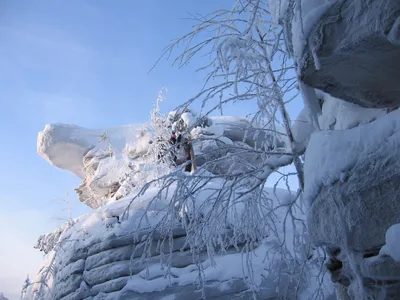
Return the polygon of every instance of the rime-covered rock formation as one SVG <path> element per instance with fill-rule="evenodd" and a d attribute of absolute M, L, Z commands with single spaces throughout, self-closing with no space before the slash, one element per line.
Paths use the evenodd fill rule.
<path fill-rule="evenodd" d="M 221 205 L 226 205 L 226 213 L 223 218 L 218 217 L 196 236 L 190 226 L 202 226 L 204 217 L 211 211 L 217 214 L 221 207 L 215 204 L 222 189 L 229 181 L 218 176 L 253 169 L 263 160 L 259 148 L 271 150 L 285 146 L 284 135 L 278 132 L 276 136 L 270 131 L 252 127 L 246 118 L 228 117 L 213 117 L 199 125 L 187 115 L 182 118 L 189 130 L 198 166 L 204 167 L 193 173 L 183 172 L 178 165 L 167 170 L 177 178 L 168 180 L 170 185 L 168 189 L 153 186 L 138 195 L 127 187 L 126 182 L 132 183 L 159 167 L 158 161 L 152 164 L 146 158 L 158 141 L 155 129 L 148 126 L 126 126 L 120 131 L 116 128 L 109 130 L 87 130 L 79 127 L 59 124 L 46 126 L 45 130 L 39 134 L 38 145 L 39 153 L 55 165 L 73 172 L 84 179 L 78 190 L 80 199 L 96 209 L 49 234 L 40 237 L 36 248 L 49 254 L 49 261 L 45 263 L 28 294 L 34 298 L 41 295 L 47 300 L 152 299 L 164 300 L 168 299 L 183 300 L 204 295 L 209 299 L 253 299 L 254 293 L 261 299 L 294 298 L 307 299 L 316 292 L 314 277 L 318 272 L 319 259 L 295 237 L 302 233 L 303 226 L 294 227 L 294 222 L 304 223 L 304 213 L 295 207 L 291 212 L 296 219 L 293 223 L 287 220 L 288 205 L 295 199 L 290 192 L 265 188 L 262 194 L 267 198 L 265 203 L 257 206 L 257 213 L 267 216 L 262 223 L 247 221 L 245 216 L 254 213 L 244 204 L 247 200 L 239 188 L 232 197 L 236 202 L 227 197 Z M 294 128 L 299 144 L 306 145 L 309 139 L 304 128 L 304 116 L 299 118 Z M 189 190 L 184 189 L 187 177 L 194 177 L 196 184 Z M 308 261 L 307 265 L 299 264 L 296 258 L 300 251 Z M 330 295 L 332 291 L 327 285 L 318 290 L 319 295 Z M 176 193 L 182 195 L 175 205 L 170 204 L 171 197 Z M 188 201 L 178 211 L 179 201 Z M 131 175 L 128 181 L 124 181 L 126 172 Z M 98 207 L 104 198 L 108 204 Z M 210 239 L 205 247 L 203 239 Z M 40 282 L 52 283 L 48 287 Z M 150 177 L 146 177 L 141 183 L 147 182 Z M 171 215 L 171 209 L 177 211 Z"/>
<path fill-rule="evenodd" d="M 46 126 L 43 131 L 38 134 L 37 149 L 38 153 L 44 158 L 57 167 L 70 171 L 79 177 L 83 180 L 82 184 L 76 189 L 80 200 L 87 205 L 94 208 L 99 206 L 102 200 L 110 198 L 116 193 L 116 188 L 119 184 L 119 180 L 129 171 L 128 165 L 121 154 L 127 144 L 128 139 L 133 142 L 139 140 L 144 143 L 150 139 L 148 130 L 140 125 L 134 125 L 124 126 L 102 130 L 90 130 L 78 126 L 65 124 L 52 124 Z M 135 148 L 139 155 L 144 154 L 147 149 L 140 149 L 140 145 Z"/>
<path fill-rule="evenodd" d="M 314 292 L 307 289 L 311 276 L 297 277 L 301 268 L 309 269 L 312 265 L 302 266 L 291 260 L 290 250 L 284 250 L 279 247 L 282 238 L 290 244 L 294 228 L 288 225 L 285 231 L 278 225 L 286 216 L 286 208 L 277 209 L 270 217 L 278 236 L 260 237 L 259 241 L 251 246 L 253 248 L 248 255 L 253 256 L 252 260 L 241 253 L 244 247 L 249 247 L 243 238 L 234 234 L 231 229 L 222 230 L 218 239 L 224 244 L 224 248 L 216 251 L 212 262 L 205 248 L 196 249 L 188 240 L 180 218 L 172 222 L 170 227 L 156 227 L 166 214 L 164 208 L 168 203 L 170 196 L 165 192 L 158 201 L 152 202 L 154 196 L 160 191 L 152 189 L 129 205 L 130 199 L 126 198 L 107 205 L 79 218 L 61 233 L 55 232 L 59 237 L 48 263 L 40 271 L 36 282 L 46 279 L 51 285 L 50 294 L 45 286 L 37 284 L 32 287 L 30 295 L 50 295 L 51 300 L 112 299 L 175 299 L 183 300 L 204 295 L 209 299 L 253 299 L 253 293 L 249 288 L 248 275 L 251 269 L 257 294 L 262 299 L 274 299 L 279 296 L 288 299 L 297 294 L 306 298 Z M 274 191 L 270 188 L 271 201 L 287 202 L 294 198 L 285 191 Z M 202 189 L 195 196 L 199 202 L 206 200 L 213 204 L 208 189 Z M 216 188 L 223 182 L 215 181 L 211 184 Z M 48 245 L 42 244 L 44 251 L 48 249 Z M 268 254 L 267 248 L 276 250 Z M 231 218 L 229 222 L 235 222 L 235 218 Z M 200 279 L 203 289 L 199 289 Z M 200 262 L 203 269 L 198 269 Z M 279 281 L 274 280 L 279 277 Z"/>
<path fill-rule="evenodd" d="M 59 124 L 54 124 L 46 126 L 38 136 L 38 153 L 55 166 L 72 172 L 83 179 L 82 183 L 75 189 L 81 202 L 93 208 L 99 207 L 103 201 L 114 198 L 118 199 L 125 196 L 129 191 L 125 183 L 128 174 L 144 172 L 143 160 L 148 154 L 149 148 L 155 147 L 152 143 L 155 138 L 154 129 L 148 125 L 131 125 L 101 130 L 90 130 L 75 125 Z M 191 131 L 191 137 L 198 167 L 212 160 L 219 159 L 218 161 L 207 165 L 206 168 L 214 174 L 233 173 L 258 164 L 260 159 L 257 153 L 244 153 L 234 156 L 230 154 L 241 152 L 241 149 L 274 148 L 284 146 L 284 138 L 276 139 L 269 131 L 253 127 L 248 119 L 237 117 L 211 117 L 208 126 L 195 126 Z M 191 122 L 188 117 L 186 122 Z"/>
<path fill-rule="evenodd" d="M 400 41 L 400 2 L 396 0 L 362 0 L 346 1 L 288 0 L 274 2 L 275 19 L 283 24 L 288 45 L 297 63 L 300 80 L 309 87 L 324 91 L 347 102 L 324 101 L 319 121 L 321 130 L 310 135 L 305 156 L 305 176 L 306 180 L 304 196 L 309 207 L 308 224 L 311 239 L 316 245 L 326 247 L 331 258 L 327 265 L 332 275 L 332 279 L 340 284 L 344 299 L 399 299 L 400 292 L 400 264 L 395 259 L 396 254 L 383 251 L 386 231 L 400 221 L 400 210 L 398 190 L 399 178 L 400 113 L 392 110 L 400 105 Z M 335 111 L 341 116 L 342 121 L 335 117 Z"/>
<path fill-rule="evenodd" d="M 330 246 L 333 259 L 343 261 L 343 267 L 333 270 L 333 278 L 343 284 L 350 287 L 350 293 L 355 297 L 359 288 L 353 279 L 360 275 L 365 281 L 365 287 L 373 296 L 385 295 L 383 299 L 397 299 L 400 292 L 400 265 L 386 255 L 379 255 L 379 251 L 385 243 L 385 233 L 393 224 L 400 223 L 400 198 L 398 192 L 398 185 L 400 181 L 400 120 L 400 111 L 395 111 L 376 120 L 343 131 L 321 131 L 312 135 L 306 153 L 305 173 L 306 177 L 305 197 L 310 208 L 308 218 L 310 237 L 317 246 Z"/>
<path fill-rule="evenodd" d="M 400 88 L 398 82 L 400 75 L 400 12 L 400 2 L 396 0 L 336 0 L 331 1 L 311 0 L 285 0 L 273 2 L 282 4 L 275 6 L 276 19 L 280 20 L 284 25 L 286 38 L 296 60 L 298 64 L 301 80 L 308 85 L 326 92 L 334 96 L 364 107 L 382 108 L 391 107 L 396 107 L 400 105 Z M 301 10 L 297 8 L 296 4 L 301 4 Z M 300 19 L 300 10 L 302 15 Z"/>

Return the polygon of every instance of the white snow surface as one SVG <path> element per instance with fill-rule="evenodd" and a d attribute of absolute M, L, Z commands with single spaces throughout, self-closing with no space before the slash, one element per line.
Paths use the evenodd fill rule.
<path fill-rule="evenodd" d="M 400 224 L 396 224 L 394 225 L 393 225 L 387 230 L 386 235 L 386 244 L 381 248 L 380 253 L 381 254 L 385 254 L 391 256 L 395 261 L 400 262 Z"/>
<path fill-rule="evenodd" d="M 299 149 L 306 149 L 306 147 L 309 141 L 311 135 L 314 131 L 314 127 L 310 121 L 308 115 L 308 110 L 304 108 L 305 109 L 302 109 L 295 121 L 292 127 L 292 133 L 297 145 Z"/>
<path fill-rule="evenodd" d="M 375 153 L 380 153 L 382 156 L 391 157 L 394 149 L 398 149 L 400 142 L 400 111 L 393 111 L 391 113 L 372 122 L 365 124 L 346 130 L 337 130 L 321 131 L 313 133 L 307 148 L 306 155 L 307 162 L 304 169 L 306 181 L 305 182 L 305 197 L 310 205 L 318 193 L 321 186 L 328 186 L 345 179 L 348 175 L 346 174 L 357 164 L 368 161 L 368 157 Z"/>
<path fill-rule="evenodd" d="M 334 97 L 316 89 L 317 98 L 323 100 L 323 103 L 321 112 L 318 116 L 318 122 L 320 130 L 326 131 L 331 130 L 345 130 L 353 128 L 361 124 L 365 124 L 387 115 L 386 110 L 365 108 L 359 106 Z M 309 109 L 305 108 L 299 113 L 292 127 L 292 132 L 299 148 L 299 150 L 306 148 L 312 133 L 316 130 L 309 117 Z"/>
<path fill-rule="evenodd" d="M 386 115 L 386 110 L 382 109 L 363 108 L 357 105 L 334 97 L 317 89 L 317 96 L 323 100 L 322 112 L 319 118 L 319 122 L 321 130 L 343 130 L 350 129 L 359 125 L 367 123 Z"/>

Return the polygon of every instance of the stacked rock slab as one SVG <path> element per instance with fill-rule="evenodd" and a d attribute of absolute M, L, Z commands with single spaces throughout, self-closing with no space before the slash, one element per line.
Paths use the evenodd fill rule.
<path fill-rule="evenodd" d="M 362 279 L 363 289 L 378 299 L 398 299 L 400 292 L 400 264 L 379 251 L 385 243 L 385 233 L 391 226 L 400 222 L 400 196 L 398 192 L 400 181 L 400 112 L 398 110 L 369 123 L 345 130 L 322 131 L 312 134 L 306 154 L 305 169 L 308 175 L 319 172 L 319 176 L 308 176 L 305 189 L 305 196 L 310 206 L 308 214 L 308 226 L 311 239 L 316 245 L 327 247 L 331 260 L 326 267 L 331 271 L 333 280 L 349 289 L 349 293 L 355 300 L 355 285 L 359 285 L 358 277 Z M 313 153 L 325 153 L 322 155 L 313 155 Z M 320 172 L 317 167 L 324 170 Z"/>
<path fill-rule="evenodd" d="M 76 248 L 72 251 L 68 251 L 60 258 L 56 258 L 55 275 L 52 299 L 57 300 L 76 300 L 117 299 L 121 300 L 128 299 L 152 300 L 173 299 L 177 300 L 198 299 L 202 298 L 202 292 L 195 283 L 189 282 L 185 285 L 169 285 L 165 288 L 158 290 L 156 286 L 150 291 L 140 293 L 126 287 L 129 279 L 135 276 L 140 276 L 140 280 L 144 280 L 146 285 L 155 286 L 152 282 L 165 275 L 148 276 L 144 275 L 146 268 L 152 269 L 152 267 L 161 268 L 161 253 L 165 254 L 164 261 L 168 260 L 169 267 L 179 269 L 190 268 L 192 272 L 198 272 L 193 260 L 193 254 L 185 243 L 185 231 L 177 227 L 173 232 L 173 242 L 172 249 L 167 245 L 160 249 L 161 234 L 153 234 L 154 241 L 149 248 L 148 253 L 149 258 L 143 264 L 141 258 L 145 249 L 135 241 L 142 239 L 133 233 L 123 236 L 109 236 L 104 240 L 83 248 Z M 249 291 L 248 286 L 243 278 L 233 278 L 223 281 L 205 282 L 203 291 L 208 299 L 218 299 L 222 300 L 235 299 L 253 299 L 253 294 Z M 264 278 L 258 296 L 262 299 L 279 299 L 276 293 L 277 285 L 272 278 Z M 238 252 L 244 245 L 240 244 L 235 248 L 228 248 L 224 255 Z M 281 290 L 293 291 L 293 287 L 283 286 L 287 283 L 282 279 L 282 286 L 278 285 Z M 203 262 L 209 257 L 204 251 L 199 256 L 199 262 Z"/>
<path fill-rule="evenodd" d="M 308 85 L 326 92 L 338 98 L 366 107 L 381 108 L 400 106 L 400 42 L 392 39 L 389 34 L 394 35 L 400 33 L 399 23 L 400 15 L 400 0 L 338 0 L 327 12 L 314 27 L 307 40 L 307 45 L 303 55 L 298 63 L 301 70 L 301 79 Z"/>

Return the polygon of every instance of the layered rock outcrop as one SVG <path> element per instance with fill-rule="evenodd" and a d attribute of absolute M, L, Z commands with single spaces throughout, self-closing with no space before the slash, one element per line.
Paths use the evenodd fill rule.
<path fill-rule="evenodd" d="M 385 243 L 385 233 L 392 225 L 400 222 L 400 209 L 397 188 L 399 181 L 399 112 L 392 110 L 399 106 L 400 92 L 400 42 L 400 2 L 395 0 L 355 0 L 321 1 L 307 0 L 295 1 L 289 0 L 284 2 L 276 18 L 284 25 L 288 44 L 297 63 L 300 80 L 308 86 L 323 91 L 348 102 L 353 108 L 358 106 L 363 122 L 357 122 L 357 116 L 349 116 L 348 126 L 338 126 L 336 118 L 328 128 L 322 124 L 322 131 L 311 134 L 305 157 L 305 197 L 309 204 L 308 222 L 311 239 L 317 245 L 326 247 L 332 260 L 327 265 L 332 274 L 333 280 L 339 283 L 343 299 L 398 299 L 400 292 L 400 264 L 380 249 Z M 388 115 L 377 110 L 367 111 L 360 107 L 387 109 Z M 349 113 L 342 110 L 341 115 L 345 116 Z"/>

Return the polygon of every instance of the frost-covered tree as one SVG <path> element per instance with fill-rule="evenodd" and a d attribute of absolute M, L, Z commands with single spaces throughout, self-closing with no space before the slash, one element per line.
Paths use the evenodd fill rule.
<path fill-rule="evenodd" d="M 304 145 L 297 142 L 292 131 L 291 121 L 285 105 L 297 98 L 299 84 L 294 63 L 289 57 L 281 27 L 273 22 L 268 1 L 251 0 L 236 2 L 231 10 L 219 10 L 206 16 L 196 15 L 192 18 L 198 23 L 192 30 L 167 48 L 164 55 L 172 55 L 179 46 L 183 45 L 184 49 L 174 60 L 180 67 L 190 63 L 196 56 L 207 55 L 210 62 L 198 69 L 207 73 L 203 87 L 198 94 L 176 109 L 183 112 L 196 101 L 200 101 L 206 116 L 215 111 L 223 112 L 224 106 L 233 103 L 251 102 L 256 108 L 252 118 L 252 125 L 257 126 L 257 131 L 248 131 L 256 140 L 257 134 L 265 137 L 260 144 L 240 151 L 253 155 L 259 155 L 260 161 L 257 166 L 221 176 L 205 171 L 207 165 L 216 162 L 211 160 L 190 176 L 183 176 L 176 172 L 167 175 L 159 179 L 163 192 L 174 186 L 169 212 L 156 228 L 167 235 L 172 233 L 172 227 L 182 218 L 187 234 L 187 240 L 198 262 L 200 283 L 202 280 L 201 264 L 198 254 L 205 250 L 211 257 L 217 252 L 244 241 L 246 245 L 244 252 L 248 254 L 268 236 L 275 236 L 281 243 L 277 245 L 271 245 L 266 254 L 267 257 L 278 255 L 282 258 L 280 266 L 271 267 L 271 273 L 280 278 L 284 272 L 290 273 L 292 280 L 300 285 L 306 264 L 318 263 L 307 236 L 307 229 L 302 214 L 301 196 L 304 186 L 304 177 L 301 157 L 305 149 Z M 268 181 L 273 174 L 277 174 L 279 179 L 274 184 L 275 188 L 281 181 L 285 184 L 289 192 L 295 194 L 291 200 L 276 204 L 265 190 Z M 210 195 L 206 201 L 197 201 L 195 195 L 202 189 L 209 190 Z M 285 212 L 284 222 L 277 225 L 273 214 L 282 208 Z M 298 188 L 291 187 L 288 182 L 289 176 L 298 176 Z M 288 290 L 280 290 L 279 294 L 288 297 L 297 297 L 297 288 L 288 295 Z M 297 172 L 284 173 L 279 169 L 292 164 Z M 249 274 L 248 282 L 250 288 L 257 290 L 256 285 Z M 294 233 L 292 237 L 286 236 L 286 229 L 290 226 Z M 163 195 L 162 191 L 153 199 L 157 202 Z M 152 235 L 148 236 L 147 247 L 151 246 Z M 315 298 L 320 297 L 319 290 L 315 290 Z M 224 238 L 228 231 L 232 233 L 228 239 Z M 245 268 L 250 275 L 253 271 Z M 311 118 L 316 110 L 311 110 Z M 313 123 L 318 128 L 318 121 Z M 285 145 L 279 144 L 284 139 Z M 221 183 L 215 185 L 215 180 Z M 272 137 L 272 141 L 266 137 Z"/>

